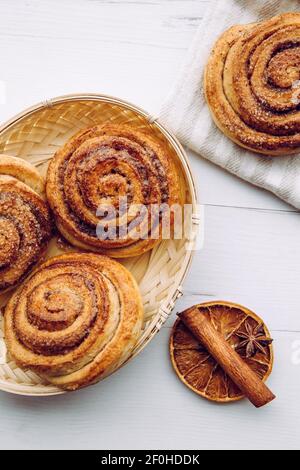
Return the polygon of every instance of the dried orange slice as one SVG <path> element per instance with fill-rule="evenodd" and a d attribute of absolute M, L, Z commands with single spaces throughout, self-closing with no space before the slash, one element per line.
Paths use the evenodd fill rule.
<path fill-rule="evenodd" d="M 243 394 L 202 345 L 178 318 L 173 327 L 170 339 L 170 353 L 173 366 L 178 376 L 184 384 L 196 393 L 210 400 L 218 402 L 232 402 L 244 398 Z M 224 337 L 229 344 L 236 350 L 255 373 L 264 381 L 271 374 L 273 363 L 273 347 L 269 332 L 265 324 L 255 313 L 240 305 L 221 301 L 198 304 L 199 312 L 208 316 L 213 325 Z"/>

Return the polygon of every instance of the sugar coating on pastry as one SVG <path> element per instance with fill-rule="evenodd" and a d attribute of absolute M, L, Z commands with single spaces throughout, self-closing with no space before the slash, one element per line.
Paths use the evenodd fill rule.
<path fill-rule="evenodd" d="M 50 211 L 44 199 L 45 195 L 45 182 L 34 167 L 21 159 L 0 154 L 0 294 L 16 286 L 30 271 L 44 253 L 50 240 L 52 231 Z"/>
<path fill-rule="evenodd" d="M 161 233 L 155 237 L 151 237 L 151 233 L 150 206 L 164 204 L 171 206 L 182 202 L 178 171 L 167 150 L 162 143 L 155 140 L 147 134 L 127 125 L 118 125 L 106 124 L 81 131 L 65 144 L 54 156 L 50 163 L 47 174 L 46 190 L 49 203 L 53 211 L 58 229 L 69 242 L 78 247 L 106 254 L 113 257 L 126 257 L 139 255 L 149 250 L 160 241 Z M 99 207 L 116 209 L 115 213 L 106 218 L 105 211 L 99 214 Z M 146 208 L 144 215 L 133 213 L 132 208 L 140 205 Z M 115 228 L 114 236 L 99 236 L 99 231 L 112 233 Z M 120 209 L 120 198 L 127 201 L 124 207 Z M 136 236 L 138 228 L 140 236 Z"/>
<path fill-rule="evenodd" d="M 73 253 L 52 258 L 37 269 L 14 294 L 7 305 L 5 312 L 5 336 L 8 349 L 11 355 L 20 367 L 32 370 L 41 375 L 46 381 L 63 389 L 72 390 L 92 384 L 109 375 L 129 357 L 140 335 L 143 319 L 143 308 L 137 284 L 128 270 L 116 261 L 102 255 L 87 253 Z"/>
<path fill-rule="evenodd" d="M 215 122 L 223 133 L 239 145 L 255 152 L 267 155 L 281 155 L 299 153 L 300 147 L 300 13 L 286 13 L 263 22 L 249 25 L 234 26 L 225 32 L 217 41 L 211 53 L 205 72 L 204 87 L 207 102 Z"/>

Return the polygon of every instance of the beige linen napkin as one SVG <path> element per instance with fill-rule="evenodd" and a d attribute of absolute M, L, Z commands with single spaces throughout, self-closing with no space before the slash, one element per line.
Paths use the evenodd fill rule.
<path fill-rule="evenodd" d="M 203 95 L 203 72 L 212 46 L 222 32 L 232 25 L 260 21 L 271 17 L 281 12 L 290 11 L 300 11 L 300 2 L 295 0 L 211 0 L 207 5 L 205 15 L 200 25 L 181 72 L 175 84 L 160 111 L 159 120 L 175 133 L 181 142 L 195 152 L 243 179 L 268 190 L 300 210 L 300 154 L 292 157 L 271 157 L 259 156 L 234 144 L 217 129 L 212 120 Z"/>

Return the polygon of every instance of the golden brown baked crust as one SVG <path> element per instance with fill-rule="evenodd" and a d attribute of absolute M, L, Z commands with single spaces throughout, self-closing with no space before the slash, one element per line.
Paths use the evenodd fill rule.
<path fill-rule="evenodd" d="M 300 13 L 286 13 L 261 23 L 232 27 L 222 35 L 215 45 L 206 68 L 204 86 L 207 102 L 216 123 L 223 133 L 239 145 L 256 152 L 268 155 L 280 155 L 297 153 L 300 149 L 300 89 L 297 85 L 300 78 Z"/>
<path fill-rule="evenodd" d="M 20 158 L 15 157 L 2 154 L 0 154 L 0 174 L 9 176 L 13 177 L 22 182 L 28 186 L 42 197 L 45 198 L 45 182 L 44 178 L 40 175 L 36 168 L 28 162 Z"/>
<path fill-rule="evenodd" d="M 54 213 L 58 229 L 70 243 L 78 247 L 107 254 L 113 257 L 126 257 L 138 255 L 152 248 L 159 240 L 150 238 L 150 210 L 148 209 L 144 219 L 138 213 L 130 214 L 130 207 L 141 204 L 150 209 L 150 204 L 166 204 L 171 205 L 180 203 L 179 178 L 174 164 L 161 144 L 142 132 L 128 126 L 110 125 L 99 126 L 79 132 L 58 151 L 50 163 L 47 175 L 46 190 L 49 203 Z M 119 207 L 119 197 L 127 198 L 128 204 L 108 221 L 105 213 L 96 215 L 99 207 Z M 100 232 L 110 234 L 117 219 L 117 236 L 98 237 Z M 132 234 L 138 230 L 140 231 L 140 239 Z M 127 235 L 120 235 L 122 230 L 126 231 Z"/>
<path fill-rule="evenodd" d="M 47 248 L 47 244 L 51 237 L 51 221 L 49 209 L 44 199 L 44 181 L 35 168 L 28 163 L 18 158 L 0 155 L 0 294 L 14 287 L 25 277 Z"/>
<path fill-rule="evenodd" d="M 75 253 L 58 256 L 46 262 L 35 271 L 13 295 L 5 310 L 5 336 L 9 352 L 21 367 L 33 370 L 41 375 L 49 382 L 63 389 L 72 390 L 94 383 L 111 373 L 128 358 L 140 334 L 143 317 L 143 309 L 137 285 L 131 274 L 119 263 L 105 256 L 94 254 Z"/>

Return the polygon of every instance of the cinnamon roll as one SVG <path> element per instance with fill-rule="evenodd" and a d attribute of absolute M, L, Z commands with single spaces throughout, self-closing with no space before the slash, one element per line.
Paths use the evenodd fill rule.
<path fill-rule="evenodd" d="M 150 207 L 163 207 L 181 204 L 181 200 L 177 170 L 167 151 L 161 144 L 142 132 L 128 126 L 108 124 L 81 131 L 58 151 L 50 163 L 47 175 L 46 191 L 49 203 L 54 213 L 58 229 L 70 243 L 81 248 L 107 254 L 113 257 L 126 257 L 138 255 L 152 248 L 161 239 L 161 214 L 157 217 L 153 217 Z M 171 213 L 171 226 L 174 221 Z"/>
<path fill-rule="evenodd" d="M 51 237 L 51 221 L 49 209 L 44 199 L 44 181 L 35 168 L 28 163 L 18 158 L 0 155 L 0 294 L 12 288 L 23 279 L 43 254 Z"/>
<path fill-rule="evenodd" d="M 223 133 L 238 144 L 248 149 L 262 154 L 277 155 L 298 153 L 300 149 L 300 13 L 285 13 L 265 22 L 241 26 L 234 26 L 224 33 L 215 45 L 206 68 L 204 85 L 207 102 L 216 123 Z"/>
<path fill-rule="evenodd" d="M 111 373 L 128 358 L 140 334 L 143 317 L 143 310 L 140 295 L 135 281 L 127 269 L 117 262 L 105 256 L 88 253 L 73 253 L 52 258 L 37 269 L 14 294 L 7 305 L 5 312 L 5 337 L 9 352 L 19 366 L 36 372 L 49 382 L 63 389 L 74 390 L 96 382 Z"/>

